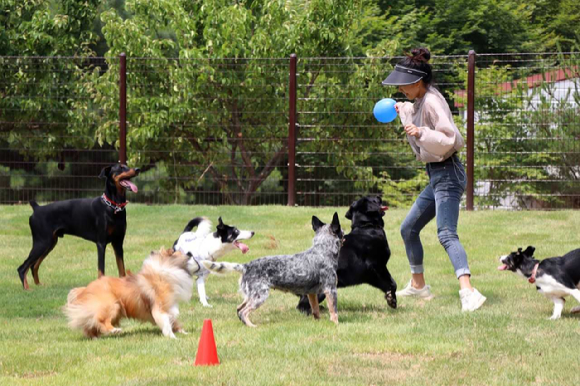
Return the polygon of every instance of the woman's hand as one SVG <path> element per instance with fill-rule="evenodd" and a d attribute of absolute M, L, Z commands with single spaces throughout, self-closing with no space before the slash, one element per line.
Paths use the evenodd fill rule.
<path fill-rule="evenodd" d="M 404 129 L 407 134 L 407 135 L 417 137 L 415 138 L 420 138 L 422 133 L 420 128 L 419 128 L 413 124 L 409 124 L 404 127 Z"/>
<path fill-rule="evenodd" d="M 394 107 L 395 107 L 396 112 L 399 113 L 400 113 L 400 110 L 403 105 L 403 103 L 401 102 L 397 102 Z"/>

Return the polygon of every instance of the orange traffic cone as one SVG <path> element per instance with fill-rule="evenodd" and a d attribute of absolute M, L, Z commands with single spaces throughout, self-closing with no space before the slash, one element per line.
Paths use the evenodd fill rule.
<path fill-rule="evenodd" d="M 202 331 L 198 347 L 195 363 L 196 366 L 203 365 L 217 365 L 220 363 L 218 358 L 211 319 L 205 319 L 203 324 Z"/>

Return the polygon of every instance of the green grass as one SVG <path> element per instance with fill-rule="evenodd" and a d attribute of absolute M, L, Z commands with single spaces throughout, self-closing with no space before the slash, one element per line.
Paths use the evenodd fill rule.
<path fill-rule="evenodd" d="M 0 210 L 0 385 L 147 385 L 151 384 L 224 385 L 450 385 L 461 384 L 480 385 L 579 384 L 578 351 L 580 344 L 580 318 L 568 314 L 575 301 L 570 298 L 559 321 L 549 321 L 553 304 L 535 291 L 534 287 L 514 274 L 496 271 L 498 255 L 533 244 L 538 258 L 552 257 L 579 247 L 580 211 L 540 212 L 461 212 L 459 234 L 468 254 L 474 284 L 489 300 L 475 313 L 465 314 L 460 311 L 457 281 L 443 248 L 438 244 L 435 223 L 429 224 L 422 234 L 426 256 L 426 278 L 436 296 L 431 302 L 400 298 L 398 310 L 390 310 L 379 291 L 367 285 L 338 290 L 339 327 L 330 322 L 326 309 L 318 322 L 296 312 L 297 297 L 273 290 L 266 304 L 252 315 L 258 329 L 247 328 L 238 320 L 235 309 L 241 299 L 237 291 L 238 275 L 213 276 L 205 283 L 213 308 L 202 308 L 195 293 L 191 302 L 181 305 L 181 321 L 190 334 L 174 340 L 164 338 L 155 326 L 125 320 L 122 335 L 87 341 L 80 332 L 68 329 L 61 309 L 71 288 L 84 285 L 97 277 L 96 245 L 74 237 L 64 237 L 40 268 L 41 288 L 34 285 L 30 275 L 31 291 L 22 291 L 16 270 L 28 254 L 32 244 L 27 221 L 32 210 L 27 206 L 4 206 Z M 246 207 L 147 206 L 134 204 L 128 207 L 128 231 L 125 242 L 126 267 L 136 272 L 150 250 L 171 246 L 189 219 L 203 214 L 215 221 L 220 214 L 225 222 L 256 231 L 247 256 L 236 251 L 226 256 L 225 261 L 244 262 L 264 255 L 299 252 L 310 246 L 313 233 L 309 225 L 313 214 L 328 222 L 336 209 L 346 231 L 350 225 L 343 216 L 347 208 L 293 208 L 274 206 Z M 407 211 L 390 209 L 385 216 L 385 227 L 393 253 L 388 267 L 401 288 L 411 277 L 398 229 Z M 212 319 L 221 366 L 214 367 L 193 367 L 202 324 L 205 318 Z M 106 267 L 108 274 L 116 274 L 114 253 L 108 246 Z"/>

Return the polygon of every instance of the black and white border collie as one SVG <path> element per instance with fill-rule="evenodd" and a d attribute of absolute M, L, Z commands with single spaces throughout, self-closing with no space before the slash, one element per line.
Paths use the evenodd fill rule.
<path fill-rule="evenodd" d="M 534 259 L 533 254 L 536 249 L 532 246 L 528 246 L 526 250 L 522 251 L 522 247 L 506 256 L 501 256 L 499 270 L 509 270 L 517 273 L 527 279 L 530 283 L 535 284 L 538 291 L 543 294 L 554 302 L 554 306 L 553 313 L 550 319 L 554 320 L 560 318 L 565 302 L 565 297 L 571 295 L 580 303 L 580 249 L 573 250 L 560 257 L 547 258 L 541 261 Z M 572 308 L 571 313 L 580 313 L 580 305 Z"/>
<path fill-rule="evenodd" d="M 244 253 L 248 252 L 249 247 L 241 242 L 241 240 L 247 240 L 253 237 L 254 231 L 240 230 L 235 227 L 224 224 L 221 217 L 214 233 L 212 230 L 212 223 L 207 217 L 198 217 L 191 220 L 185 227 L 183 232 L 173 246 L 176 251 L 180 251 L 193 257 L 199 264 L 201 268 L 196 274 L 197 278 L 196 282 L 200 301 L 204 307 L 211 307 L 207 301 L 208 300 L 205 289 L 205 278 L 211 273 L 200 262 L 204 260 L 215 261 L 222 256 L 231 251 L 238 249 Z M 195 227 L 197 227 L 197 231 L 191 232 Z"/>

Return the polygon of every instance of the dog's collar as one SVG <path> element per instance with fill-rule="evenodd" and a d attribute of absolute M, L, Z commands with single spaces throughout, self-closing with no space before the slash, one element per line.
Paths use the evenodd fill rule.
<path fill-rule="evenodd" d="M 528 280 L 528 281 L 533 284 L 534 282 L 535 284 L 537 271 L 539 264 L 539 263 L 537 263 L 534 267 L 532 271 L 531 277 Z"/>
<path fill-rule="evenodd" d="M 350 226 L 352 230 L 356 229 L 369 228 L 380 229 L 384 229 L 380 226 L 369 222 L 361 225 L 354 226 Z"/>
<path fill-rule="evenodd" d="M 117 203 L 108 198 L 104 192 L 101 197 L 102 201 L 108 206 L 114 209 L 114 213 L 117 213 L 123 211 L 128 202 L 121 203 Z"/>

